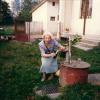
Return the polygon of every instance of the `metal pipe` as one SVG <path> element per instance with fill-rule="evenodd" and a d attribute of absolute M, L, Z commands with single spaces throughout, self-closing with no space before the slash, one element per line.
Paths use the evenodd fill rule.
<path fill-rule="evenodd" d="M 70 35 L 69 35 L 68 48 L 68 63 L 71 64 L 71 39 Z"/>

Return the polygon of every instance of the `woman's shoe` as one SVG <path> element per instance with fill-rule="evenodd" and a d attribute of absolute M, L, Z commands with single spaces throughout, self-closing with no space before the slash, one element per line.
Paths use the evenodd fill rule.
<path fill-rule="evenodd" d="M 41 82 L 45 81 L 45 79 L 46 78 L 42 77 Z"/>
<path fill-rule="evenodd" d="M 51 80 L 53 78 L 53 74 L 51 74 L 48 78 L 48 80 Z"/>
<path fill-rule="evenodd" d="M 41 80 L 42 82 L 45 81 L 46 77 L 45 73 L 43 73 Z"/>

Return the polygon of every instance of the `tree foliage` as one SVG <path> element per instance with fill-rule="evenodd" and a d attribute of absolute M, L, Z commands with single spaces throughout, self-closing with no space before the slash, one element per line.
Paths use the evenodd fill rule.
<path fill-rule="evenodd" d="M 11 14 L 11 11 L 10 10 L 7 2 L 0 0 L 0 25 L 5 25 L 12 24 L 13 20 L 13 18 Z"/>
<path fill-rule="evenodd" d="M 24 1 L 21 8 L 22 8 L 22 9 L 19 14 L 18 18 L 19 18 L 26 21 L 30 21 L 31 19 L 31 13 L 30 12 L 32 8 L 32 3 L 33 5 L 32 0 L 24 0 Z"/>

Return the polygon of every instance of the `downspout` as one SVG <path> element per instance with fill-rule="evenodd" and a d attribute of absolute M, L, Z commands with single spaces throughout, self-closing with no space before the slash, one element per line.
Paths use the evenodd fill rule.
<path fill-rule="evenodd" d="M 65 17 L 65 0 L 59 0 L 59 19 L 58 24 L 59 22 L 58 27 L 60 31 L 60 36 L 61 34 L 64 30 L 65 29 L 64 24 L 65 20 L 64 15 Z"/>
<path fill-rule="evenodd" d="M 84 13 L 85 12 L 83 17 L 84 17 L 83 30 L 83 35 L 85 35 L 86 25 L 87 13 L 88 11 L 87 6 L 89 2 L 86 0 L 85 1 L 85 6 L 84 4 L 85 9 Z"/>
<path fill-rule="evenodd" d="M 59 0 L 58 11 L 58 17 L 57 28 L 58 26 L 57 33 L 57 39 L 60 40 L 60 36 L 61 28 L 59 16 L 60 16 L 60 11 L 59 13 L 60 8 L 59 5 L 60 7 L 60 2 Z"/>
<path fill-rule="evenodd" d="M 85 13 L 84 20 L 83 31 L 83 35 L 85 35 L 85 31 L 86 25 L 86 15 Z"/>

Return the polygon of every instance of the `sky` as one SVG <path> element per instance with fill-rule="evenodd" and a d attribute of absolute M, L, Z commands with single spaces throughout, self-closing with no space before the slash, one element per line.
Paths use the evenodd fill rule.
<path fill-rule="evenodd" d="M 2 0 L 5 1 L 8 3 L 9 3 L 10 6 L 11 4 L 11 2 L 15 0 Z M 37 1 L 35 0 L 34 0 L 32 1 Z"/>
<path fill-rule="evenodd" d="M 10 10 L 12 7 L 12 1 L 16 1 L 14 0 L 2 0 L 5 1 L 9 4 Z M 35 1 L 39 1 L 37 0 L 32 0 Z"/>

